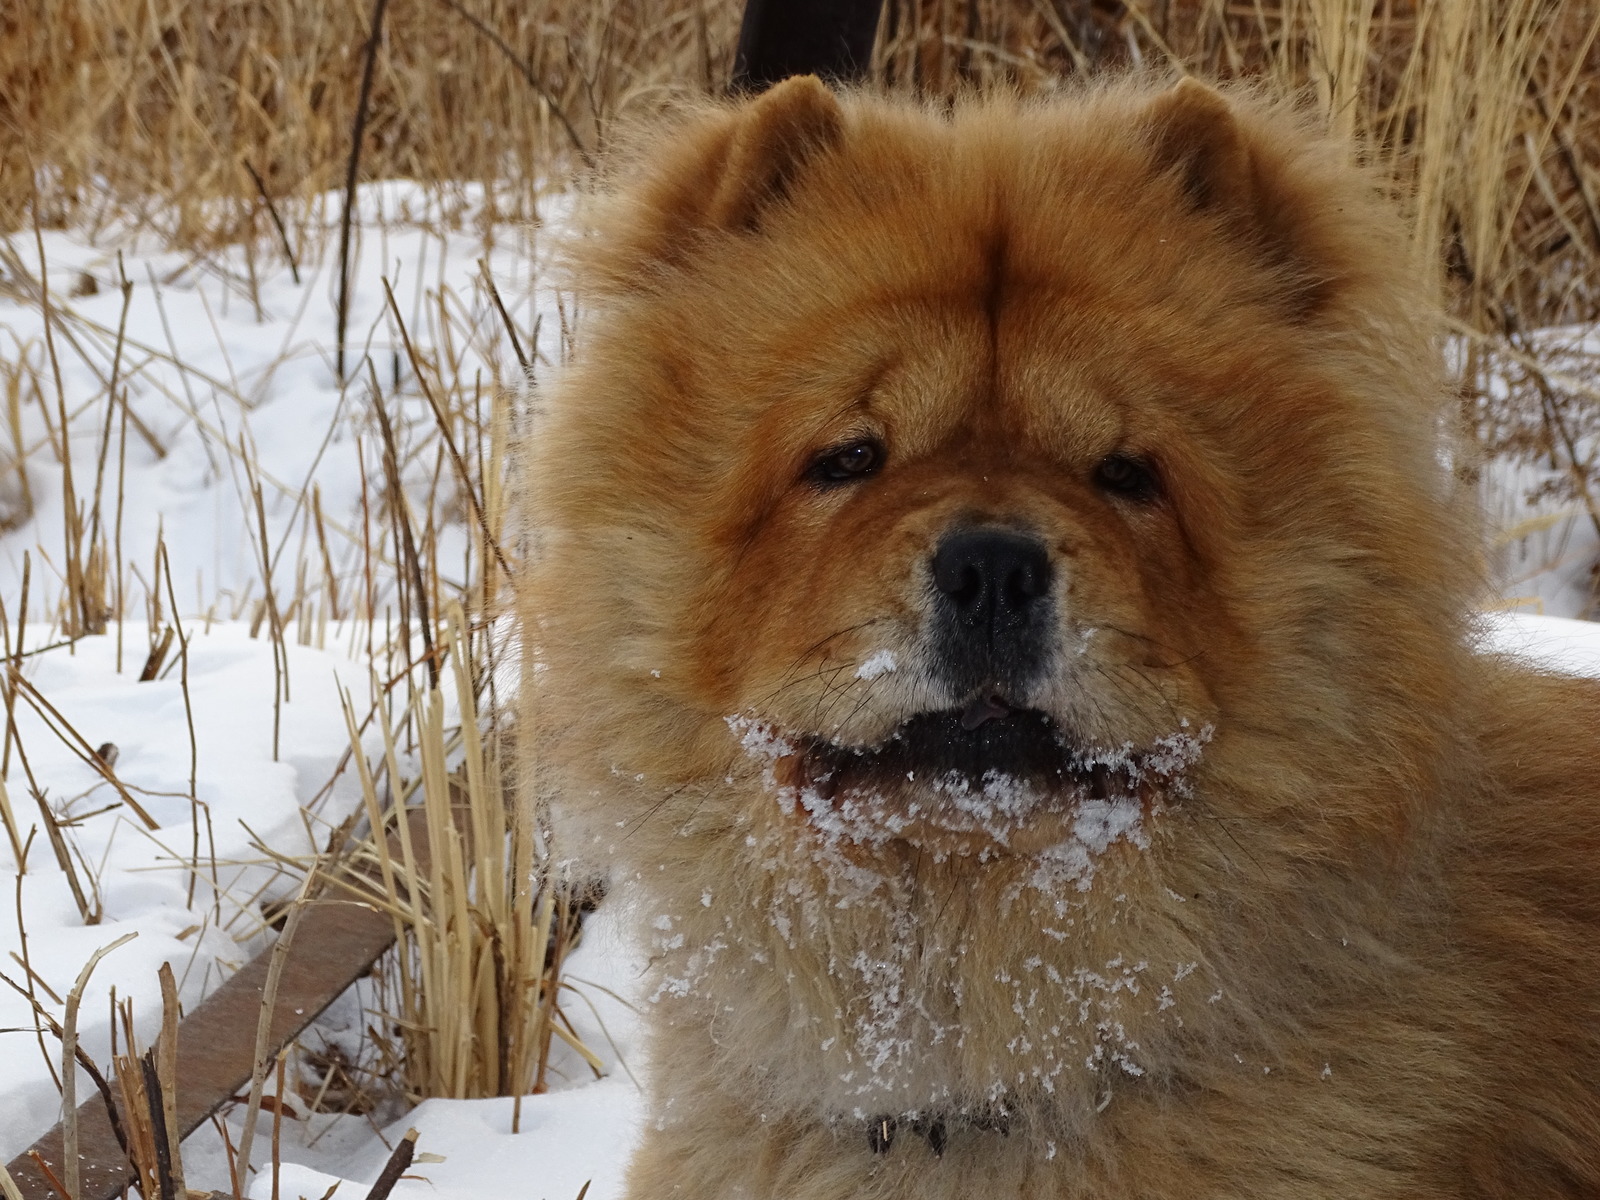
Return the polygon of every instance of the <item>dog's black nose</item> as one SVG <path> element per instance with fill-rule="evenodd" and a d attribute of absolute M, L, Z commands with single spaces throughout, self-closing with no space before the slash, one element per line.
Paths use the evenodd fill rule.
<path fill-rule="evenodd" d="M 952 602 L 957 621 L 967 626 L 991 628 L 998 633 L 1026 623 L 1029 608 L 1049 591 L 1051 567 L 1047 550 L 1038 539 L 1009 530 L 996 528 L 974 528 L 948 534 L 938 545 L 932 563 L 934 585 Z"/>
<path fill-rule="evenodd" d="M 1011 529 L 980 526 L 959 529 L 946 534 L 938 543 L 931 562 L 932 581 L 938 598 L 937 647 L 940 672 L 957 699 L 977 690 L 994 688 L 1006 694 L 1021 693 L 1044 667 L 1050 650 L 1052 564 L 1047 547 L 1037 538 Z"/>

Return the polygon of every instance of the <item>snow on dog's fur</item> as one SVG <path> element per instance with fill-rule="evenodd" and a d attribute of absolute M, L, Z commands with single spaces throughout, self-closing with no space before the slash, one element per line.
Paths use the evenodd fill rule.
<path fill-rule="evenodd" d="M 1595 690 L 1473 654 L 1477 524 L 1439 448 L 1445 400 L 1432 310 L 1396 222 L 1368 180 L 1294 114 L 1247 96 L 1121 80 L 1041 103 L 994 95 L 942 110 L 830 91 L 800 78 L 754 101 L 693 109 L 638 158 L 572 250 L 584 311 L 579 356 L 550 396 L 524 476 L 539 544 L 524 593 L 534 783 L 557 797 L 570 854 L 605 864 L 652 945 L 650 1125 L 631 1169 L 630 1197 L 1522 1197 L 1600 1195 L 1600 757 Z"/>

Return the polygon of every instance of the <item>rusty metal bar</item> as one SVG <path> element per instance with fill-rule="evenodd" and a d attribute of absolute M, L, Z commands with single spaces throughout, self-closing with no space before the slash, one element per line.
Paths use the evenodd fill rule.
<path fill-rule="evenodd" d="M 361 977 L 396 940 L 393 916 L 353 901 L 325 898 L 308 901 L 286 956 L 270 1020 L 269 1054 L 276 1055 L 355 981 Z M 219 987 L 182 1020 L 178 1028 L 176 1105 L 180 1135 L 185 1137 L 246 1086 L 252 1074 L 264 989 L 273 952 L 270 945 Z M 80 1200 L 112 1200 L 130 1183 L 134 1172 L 113 1133 L 103 1099 L 98 1093 L 77 1108 L 80 1157 Z M 57 1125 L 7 1165 L 25 1200 L 64 1200 L 34 1157 L 36 1153 L 59 1178 L 64 1157 L 62 1124 Z M 411 822 L 420 868 L 426 872 L 426 825 L 413 814 Z"/>

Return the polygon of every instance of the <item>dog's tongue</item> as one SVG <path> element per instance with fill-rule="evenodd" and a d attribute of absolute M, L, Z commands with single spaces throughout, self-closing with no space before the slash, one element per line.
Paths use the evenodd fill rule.
<path fill-rule="evenodd" d="M 964 730 L 974 731 L 989 721 L 1002 719 L 1010 715 L 1012 709 L 997 696 L 990 694 L 973 699 L 966 708 L 961 718 L 961 725 Z"/>

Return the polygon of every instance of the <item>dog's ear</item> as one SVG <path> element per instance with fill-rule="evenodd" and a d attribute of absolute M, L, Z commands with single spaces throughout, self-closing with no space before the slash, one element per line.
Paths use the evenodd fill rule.
<path fill-rule="evenodd" d="M 1315 200 L 1298 188 L 1268 139 L 1262 138 L 1219 91 L 1188 77 L 1151 100 L 1144 116 L 1157 172 L 1176 180 L 1183 203 L 1216 219 L 1224 229 L 1282 273 L 1289 306 L 1301 317 L 1312 317 L 1329 297 L 1336 264 L 1319 260 Z"/>
<path fill-rule="evenodd" d="M 646 178 L 638 185 L 620 192 L 607 235 L 600 245 L 591 247 L 592 286 L 610 278 L 622 290 L 632 290 L 641 282 L 640 266 L 675 267 L 691 259 L 709 235 L 758 232 L 777 206 L 789 196 L 809 166 L 840 143 L 844 134 L 843 113 L 833 93 L 813 75 L 787 79 L 757 98 L 734 108 L 711 111 L 683 126 L 662 148 L 646 150 Z"/>
<path fill-rule="evenodd" d="M 764 211 L 787 196 L 791 185 L 814 157 L 838 144 L 843 134 L 843 116 L 836 98 L 814 74 L 782 81 L 739 112 L 727 144 L 725 156 L 704 216 L 708 224 L 725 229 L 755 229 Z"/>
<path fill-rule="evenodd" d="M 1186 199 L 1197 209 L 1212 210 L 1246 218 L 1253 199 L 1252 163 L 1249 147 L 1227 99 L 1213 89 L 1187 76 L 1152 101 L 1146 113 L 1157 170 L 1176 174 Z"/>

